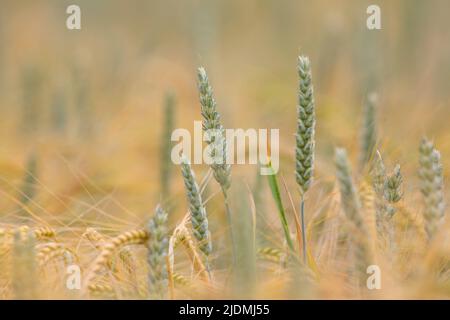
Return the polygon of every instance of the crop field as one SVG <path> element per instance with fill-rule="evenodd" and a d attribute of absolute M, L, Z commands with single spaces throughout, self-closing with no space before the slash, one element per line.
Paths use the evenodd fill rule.
<path fill-rule="evenodd" d="M 0 299 L 450 299 L 450 182 L 450 54 L 449 1 L 385 0 L 300 1 L 296 0 L 173 0 L 157 1 L 79 0 L 75 7 L 71 1 L 1 1 L 0 8 Z"/>

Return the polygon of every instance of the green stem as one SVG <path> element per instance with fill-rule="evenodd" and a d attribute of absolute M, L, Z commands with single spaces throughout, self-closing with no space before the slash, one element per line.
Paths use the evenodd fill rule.
<path fill-rule="evenodd" d="M 236 262 L 236 251 L 234 237 L 232 227 L 232 221 L 231 212 L 229 204 L 227 191 L 223 188 L 222 187 L 222 192 L 224 197 L 226 216 L 228 226 L 232 249 L 232 254 L 233 266 L 235 266 Z"/>
<path fill-rule="evenodd" d="M 306 242 L 306 230 L 305 226 L 304 207 L 304 196 L 302 193 L 301 200 L 301 211 L 300 209 L 301 215 L 301 220 L 302 238 L 302 242 L 303 258 L 305 265 L 307 261 Z"/>
<path fill-rule="evenodd" d="M 283 229 L 287 243 L 289 247 L 294 252 L 294 248 L 289 229 L 284 208 L 282 202 L 280 193 L 275 173 L 270 175 L 268 175 L 269 183 L 270 188 L 276 204 Z"/>

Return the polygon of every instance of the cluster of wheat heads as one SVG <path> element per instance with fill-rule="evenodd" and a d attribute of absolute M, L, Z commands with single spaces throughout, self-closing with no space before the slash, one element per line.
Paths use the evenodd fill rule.
<path fill-rule="evenodd" d="M 435 296 L 450 296 L 450 266 L 445 211 L 443 170 L 440 154 L 431 140 L 424 138 L 417 153 L 419 186 L 416 191 L 423 201 L 422 206 L 413 206 L 406 198 L 405 190 L 414 190 L 414 185 L 407 186 L 399 164 L 388 170 L 383 158 L 376 120 L 377 100 L 375 95 L 369 95 L 364 106 L 358 171 L 352 170 L 352 160 L 345 148 L 335 148 L 335 187 L 323 202 L 327 204 L 316 215 L 306 210 L 316 198 L 307 198 L 317 187 L 314 182 L 316 110 L 313 86 L 311 61 L 306 57 L 300 56 L 297 69 L 299 80 L 295 144 L 292 149 L 295 156 L 295 173 L 291 178 L 299 186 L 300 202 L 299 211 L 283 177 L 283 189 L 279 184 L 280 177 L 274 174 L 267 177 L 274 203 L 261 196 L 262 184 L 260 178 L 253 192 L 240 188 L 238 194 L 231 191 L 240 182 L 231 182 L 231 166 L 226 163 L 227 149 L 223 125 L 205 68 L 198 68 L 198 86 L 204 131 L 216 130 L 217 135 L 207 137 L 207 144 L 218 146 L 220 162 L 213 163 L 203 179 L 199 181 L 188 158 L 182 156 L 180 169 L 186 196 L 188 211 L 179 222 L 169 219 L 176 207 L 171 204 L 171 181 L 170 133 L 174 126 L 174 96 L 169 94 L 166 99 L 164 128 L 161 151 L 161 203 L 140 227 L 116 233 L 102 231 L 93 226 L 68 231 L 75 236 L 67 239 L 68 227 L 60 230 L 35 217 L 28 205 L 35 200 L 31 186 L 35 181 L 37 162 L 35 155 L 30 156 L 19 203 L 21 217 L 33 216 L 42 225 L 18 225 L 8 222 L 0 227 L 0 299 L 78 298 L 113 299 L 157 299 L 221 297 L 346 298 L 364 298 L 397 296 L 406 297 L 421 297 L 420 292 L 430 287 Z M 219 186 L 223 204 L 220 209 L 211 206 L 205 193 L 212 176 Z M 367 285 L 368 271 L 377 266 L 381 272 L 383 289 L 372 292 Z M 275 204 L 279 219 L 276 226 L 258 221 L 265 218 L 258 212 L 260 207 L 270 212 L 270 204 Z M 210 213 L 221 214 L 226 222 L 223 228 L 211 228 Z M 76 270 L 76 266 L 81 268 L 79 288 L 75 288 L 77 281 L 68 270 Z M 90 250 L 80 250 L 81 244 L 87 244 Z M 283 236 L 272 237 L 277 232 Z"/>

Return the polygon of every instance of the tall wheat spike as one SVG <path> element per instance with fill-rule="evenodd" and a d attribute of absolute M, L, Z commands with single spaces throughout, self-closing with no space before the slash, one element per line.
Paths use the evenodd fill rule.
<path fill-rule="evenodd" d="M 228 191 L 231 185 L 231 165 L 227 161 L 227 143 L 225 135 L 225 130 L 220 121 L 220 115 L 217 110 L 216 102 L 213 95 L 213 90 L 211 86 L 205 69 L 200 67 L 197 74 L 198 78 L 198 86 L 201 109 L 203 120 L 202 126 L 206 137 L 206 142 L 209 146 L 213 146 L 210 155 L 213 162 L 211 165 L 214 177 L 221 187 L 224 198 L 225 209 L 232 249 L 233 263 L 236 264 L 235 255 L 236 249 L 234 241 L 234 237 L 232 229 L 232 219 L 228 196 Z"/>
<path fill-rule="evenodd" d="M 421 182 L 421 191 L 423 195 L 425 203 L 424 220 L 425 218 L 425 228 L 429 239 L 432 239 L 443 222 L 445 214 L 445 210 L 443 176 L 442 163 L 441 165 L 440 153 L 434 147 L 434 143 L 424 138 L 421 143 L 419 151 L 420 151 L 420 157 L 419 162 L 420 166 L 419 171 L 419 175 Z"/>
<path fill-rule="evenodd" d="M 315 109 L 314 92 L 312 82 L 311 64 L 309 58 L 301 55 L 298 59 L 298 65 L 299 87 L 297 113 L 297 122 L 296 145 L 295 153 L 296 161 L 296 181 L 301 190 L 301 219 L 302 233 L 303 255 L 304 262 L 306 262 L 306 234 L 304 210 L 304 200 L 305 194 L 309 189 L 313 179 L 314 165 L 315 131 Z"/>
<path fill-rule="evenodd" d="M 202 200 L 198 185 L 195 179 L 194 173 L 191 168 L 190 164 L 187 159 L 183 156 L 181 166 L 187 198 L 189 203 L 189 210 L 191 214 L 191 222 L 193 230 L 192 231 L 195 238 L 197 239 L 199 247 L 206 257 L 208 257 L 212 251 L 211 235 L 209 230 L 207 214 L 204 206 Z"/>
<path fill-rule="evenodd" d="M 363 112 L 363 123 L 361 133 L 361 150 L 359 167 L 361 171 L 366 167 L 374 155 L 375 148 L 377 143 L 376 120 L 376 106 L 377 96 L 374 92 L 368 95 L 368 96 L 365 102 Z"/>

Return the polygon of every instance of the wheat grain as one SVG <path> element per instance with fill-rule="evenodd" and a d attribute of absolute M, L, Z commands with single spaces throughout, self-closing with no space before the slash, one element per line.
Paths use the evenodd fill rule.
<path fill-rule="evenodd" d="M 283 260 L 285 254 L 283 251 L 276 248 L 268 247 L 265 247 L 258 249 L 257 253 L 259 258 L 270 261 L 274 262 L 279 263 Z"/>
<path fill-rule="evenodd" d="M 116 292 L 112 286 L 105 284 L 90 284 L 88 288 L 91 295 L 95 297 L 104 298 L 117 298 Z"/>
<path fill-rule="evenodd" d="M 49 227 L 37 227 L 39 228 L 35 228 L 33 232 L 34 232 L 34 236 L 36 237 L 36 240 L 46 240 L 50 238 L 54 238 L 56 235 L 56 234 L 55 230 Z"/>
<path fill-rule="evenodd" d="M 72 264 L 75 260 L 75 256 L 73 252 L 64 245 L 60 243 L 47 243 L 37 247 L 37 251 L 36 258 L 39 266 L 42 267 L 46 266 L 49 262 L 60 257 L 62 257 L 66 265 Z"/>
<path fill-rule="evenodd" d="M 174 273 L 173 276 L 174 283 L 181 286 L 188 286 L 190 285 L 190 281 L 184 276 L 178 273 Z"/>

